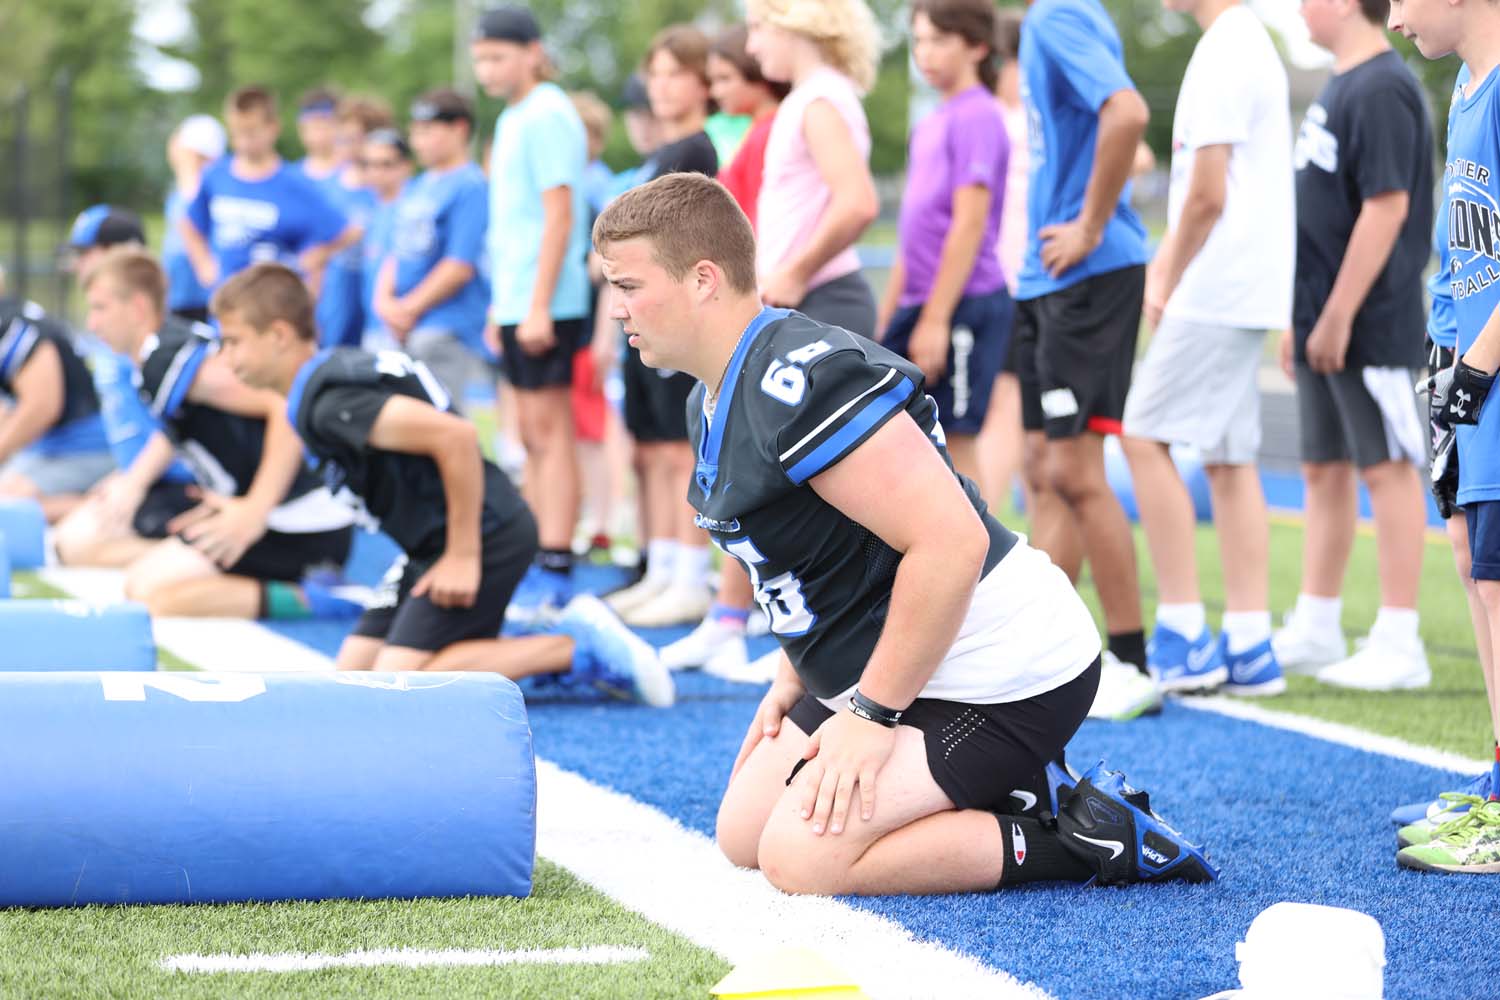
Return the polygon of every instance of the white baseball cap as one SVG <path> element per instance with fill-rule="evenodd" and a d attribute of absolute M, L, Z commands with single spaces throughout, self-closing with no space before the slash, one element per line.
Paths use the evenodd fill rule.
<path fill-rule="evenodd" d="M 185 147 L 210 160 L 216 160 L 224 155 L 226 148 L 226 134 L 224 128 L 216 118 L 206 114 L 197 114 L 189 117 L 182 122 L 177 129 L 176 138 Z"/>

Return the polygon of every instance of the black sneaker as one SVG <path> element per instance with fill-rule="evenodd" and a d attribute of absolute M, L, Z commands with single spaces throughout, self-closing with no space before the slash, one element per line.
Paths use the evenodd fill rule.
<path fill-rule="evenodd" d="M 1120 885 L 1144 882 L 1181 881 L 1197 883 L 1217 880 L 1219 873 L 1200 846 L 1194 845 L 1151 810 L 1147 793 L 1130 787 L 1120 772 L 1106 770 L 1102 761 L 1079 780 L 1071 795 L 1066 798 L 1058 815 L 1058 830 L 1066 847 L 1096 870 L 1096 884 Z"/>

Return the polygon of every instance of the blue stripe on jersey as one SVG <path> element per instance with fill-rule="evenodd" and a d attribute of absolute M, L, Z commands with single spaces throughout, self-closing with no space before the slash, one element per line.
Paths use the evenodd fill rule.
<path fill-rule="evenodd" d="M 889 417 L 895 411 L 903 408 L 912 391 L 912 382 L 904 376 L 868 405 L 827 440 L 788 472 L 788 478 L 796 485 L 801 485 L 837 461 L 848 448 L 874 427 Z"/>
<path fill-rule="evenodd" d="M 715 414 L 728 415 L 740 373 L 749 349 L 761 331 L 772 322 L 783 319 L 792 312 L 788 309 L 763 307 L 742 333 L 726 370 L 718 401 L 715 406 Z M 725 419 L 710 421 L 706 413 L 700 416 L 704 424 L 695 477 L 695 481 L 706 496 L 710 493 L 716 480 L 719 454 L 725 430 Z"/>
<path fill-rule="evenodd" d="M 190 353 L 170 386 L 166 387 L 165 401 L 157 412 L 158 417 L 162 419 L 170 419 L 178 414 L 196 377 L 207 357 L 209 346 L 207 342 L 200 342 L 192 346 Z"/>
<path fill-rule="evenodd" d="M 19 367 L 19 359 L 27 355 L 23 345 L 29 350 L 30 343 L 35 340 L 35 332 L 31 324 L 21 317 L 17 317 L 13 322 L 5 338 L 9 343 L 0 342 L 3 347 L 3 355 L 0 355 L 0 374 L 8 383 L 13 381 Z"/>
<path fill-rule="evenodd" d="M 334 348 L 323 348 L 316 353 L 297 371 L 287 397 L 287 418 L 295 430 L 298 426 L 298 414 L 307 383 L 313 374 L 333 353 Z M 307 457 L 310 464 L 312 460 L 310 453 Z"/>

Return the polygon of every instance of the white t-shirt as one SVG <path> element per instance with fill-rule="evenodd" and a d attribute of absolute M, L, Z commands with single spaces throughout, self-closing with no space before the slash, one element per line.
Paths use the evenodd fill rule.
<path fill-rule="evenodd" d="M 1010 703 L 1037 696 L 1079 677 L 1101 653 L 1101 641 L 1090 613 L 1066 575 L 1042 551 L 1032 548 L 1022 536 L 1009 553 L 976 585 L 967 615 L 951 648 L 918 697 L 981 704 Z M 822 702 L 836 712 L 846 708 L 855 687 Z"/>
<path fill-rule="evenodd" d="M 1168 220 L 1175 229 L 1189 188 L 1196 150 L 1206 146 L 1231 145 L 1224 210 L 1201 250 L 1189 265 L 1164 311 L 1169 318 L 1251 329 L 1283 329 L 1290 323 L 1296 250 L 1294 173 L 1287 76 L 1265 27 L 1249 8 L 1241 4 L 1222 12 L 1196 45 L 1182 83 L 1174 117 Z"/>

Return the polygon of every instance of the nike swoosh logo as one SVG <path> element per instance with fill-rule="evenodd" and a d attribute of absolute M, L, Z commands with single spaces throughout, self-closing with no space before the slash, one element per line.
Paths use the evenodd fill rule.
<path fill-rule="evenodd" d="M 1196 649 L 1190 649 L 1187 658 L 1189 670 L 1193 672 L 1201 671 L 1206 664 L 1212 659 L 1216 651 L 1213 646 L 1207 646 Z"/>
<path fill-rule="evenodd" d="M 1075 833 L 1074 837 L 1079 840 L 1098 846 L 1107 848 L 1111 850 L 1110 860 L 1113 860 L 1123 854 L 1124 846 L 1122 842 L 1113 840 L 1098 840 Z"/>
<path fill-rule="evenodd" d="M 1236 681 L 1246 680 L 1254 676 L 1270 664 L 1272 654 L 1266 653 L 1247 663 L 1237 664 L 1232 672 Z"/>
<path fill-rule="evenodd" d="M 1022 811 L 1028 811 L 1032 809 L 1036 806 L 1038 799 L 1036 795 L 1028 791 L 1015 790 L 1010 793 L 1010 797 L 1020 800 L 1022 804 Z"/>

